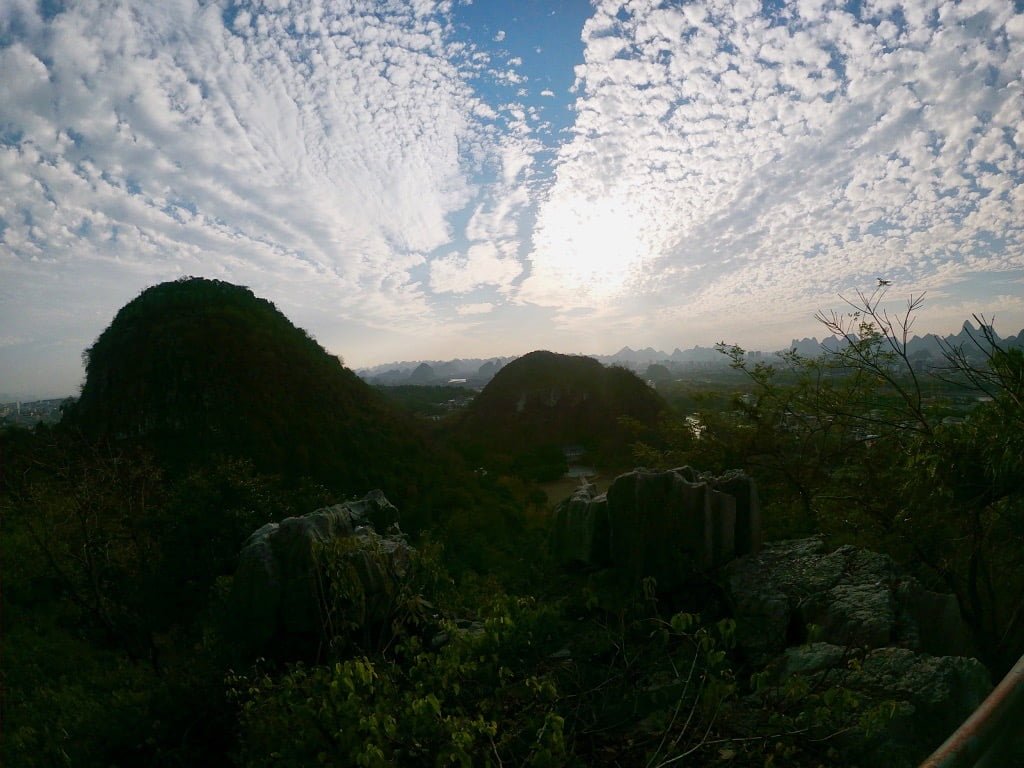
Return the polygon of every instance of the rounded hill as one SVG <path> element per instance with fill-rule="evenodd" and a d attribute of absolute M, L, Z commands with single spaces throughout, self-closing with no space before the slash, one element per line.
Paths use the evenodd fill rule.
<path fill-rule="evenodd" d="M 607 460 L 628 459 L 630 432 L 620 423 L 620 417 L 627 417 L 647 427 L 654 426 L 666 405 L 660 396 L 630 371 L 617 367 L 606 367 L 590 357 L 559 354 L 547 351 L 535 351 L 514 360 L 499 371 L 473 402 L 462 419 L 461 430 L 464 440 L 485 450 L 492 449 L 512 454 L 546 445 L 568 446 L 578 444 Z"/>
<path fill-rule="evenodd" d="M 218 455 L 247 458 L 261 471 L 291 477 L 310 476 L 337 490 L 358 493 L 380 486 L 392 498 L 403 499 L 425 469 L 426 443 L 382 398 L 302 330 L 294 326 L 270 301 L 256 297 L 249 289 L 217 280 L 189 278 L 150 287 L 121 309 L 85 355 L 86 379 L 79 399 L 68 414 L 70 423 L 94 438 L 141 439 L 172 465 L 190 465 Z"/>

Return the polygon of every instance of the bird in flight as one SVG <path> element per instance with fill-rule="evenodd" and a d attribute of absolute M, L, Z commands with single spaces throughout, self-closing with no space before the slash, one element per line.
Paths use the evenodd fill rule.
<path fill-rule="evenodd" d="M 878 282 L 878 286 L 881 287 L 892 285 L 892 281 L 879 277 L 876 278 Z"/>

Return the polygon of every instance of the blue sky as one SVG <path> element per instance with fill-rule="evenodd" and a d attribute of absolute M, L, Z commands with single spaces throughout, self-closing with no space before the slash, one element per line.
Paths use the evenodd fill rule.
<path fill-rule="evenodd" d="M 1015 334 L 1024 322 L 1024 6 L 1003 0 L 757 3 L 753 0 L 540 2 L 261 0 L 253 2 L 57 0 L 4 0 L 0 13 L 0 393 L 59 395 L 74 392 L 81 378 L 80 355 L 122 306 L 148 285 L 185 275 L 205 275 L 251 286 L 353 367 L 398 360 L 519 354 L 536 348 L 600 353 L 626 345 L 667 348 L 726 340 L 769 350 L 815 333 L 814 312 L 840 306 L 839 296 L 891 278 L 893 306 L 927 290 L 917 329 L 949 332 L 976 311 L 994 317 L 997 331 Z"/>

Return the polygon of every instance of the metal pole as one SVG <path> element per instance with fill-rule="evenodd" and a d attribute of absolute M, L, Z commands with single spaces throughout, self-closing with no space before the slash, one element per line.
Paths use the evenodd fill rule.
<path fill-rule="evenodd" d="M 990 753 L 994 747 L 1003 745 L 1024 733 L 1024 657 L 1023 655 L 985 700 L 943 744 L 927 759 L 921 764 L 920 768 L 971 768 L 985 757 L 999 758 Z M 987 759 L 986 764 L 996 765 Z"/>

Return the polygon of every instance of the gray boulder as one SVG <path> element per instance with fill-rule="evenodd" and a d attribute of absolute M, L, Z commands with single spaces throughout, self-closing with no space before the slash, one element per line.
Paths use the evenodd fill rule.
<path fill-rule="evenodd" d="M 580 485 L 571 497 L 557 506 L 552 527 L 552 549 L 562 561 L 601 566 L 609 565 L 609 531 L 607 499 L 604 495 L 597 495 L 594 484 Z"/>
<path fill-rule="evenodd" d="M 850 546 L 829 549 L 821 537 L 768 543 L 757 553 L 738 559 L 724 568 L 724 579 L 737 622 L 737 642 L 754 663 L 764 663 L 790 646 L 804 642 L 810 624 L 819 627 L 818 639 L 842 646 L 876 648 L 892 646 L 939 655 L 972 655 L 968 632 L 953 597 L 924 590 L 916 580 L 900 573 L 890 557 Z"/>
<path fill-rule="evenodd" d="M 929 740 L 934 739 L 934 734 L 941 735 L 935 743 L 925 744 L 926 748 L 934 748 L 983 702 L 992 687 L 989 673 L 982 663 L 974 658 L 945 656 L 939 657 L 916 653 L 910 649 L 889 647 L 873 650 L 866 655 L 859 668 L 848 672 L 845 681 L 852 688 L 870 693 L 876 698 L 885 698 L 908 702 L 914 707 L 917 730 L 926 734 Z"/>
<path fill-rule="evenodd" d="M 756 487 L 752 479 L 738 469 L 712 479 L 717 490 L 734 498 L 736 512 L 734 544 L 736 557 L 760 551 L 762 544 L 762 528 L 759 503 Z"/>
<path fill-rule="evenodd" d="M 617 477 L 605 495 L 597 495 L 593 486 L 584 486 L 555 509 L 552 531 L 552 551 L 559 560 L 600 567 L 612 565 L 635 577 L 653 576 L 663 588 L 678 586 L 696 573 L 705 572 L 731 561 L 737 555 L 757 551 L 760 546 L 760 512 L 753 480 L 738 472 L 715 478 L 686 467 L 658 473 L 641 469 Z"/>
<path fill-rule="evenodd" d="M 886 703 L 887 713 L 893 716 L 868 742 L 860 738 L 848 748 L 870 758 L 870 764 L 897 766 L 914 766 L 946 739 L 985 699 L 992 687 L 988 670 L 974 658 L 923 655 L 907 648 L 887 647 L 865 652 L 833 644 L 821 642 L 787 649 L 773 664 L 779 683 L 793 675 L 802 675 L 814 688 L 840 686 L 862 696 L 868 706 Z"/>
<path fill-rule="evenodd" d="M 396 521 L 399 514 L 380 491 L 371 491 L 363 499 L 320 509 L 309 514 L 264 525 L 244 542 L 227 602 L 227 612 L 234 635 L 231 639 L 236 654 L 244 659 L 263 655 L 308 657 L 340 626 L 352 628 L 386 620 L 395 582 L 405 577 L 412 551 L 400 535 L 381 536 L 373 530 L 371 521 L 381 525 Z M 340 593 L 354 597 L 345 608 L 351 614 L 344 618 L 337 615 L 339 607 L 334 597 Z M 340 576 L 349 581 L 345 586 L 331 582 Z M 328 567 L 327 553 L 333 554 Z"/>

